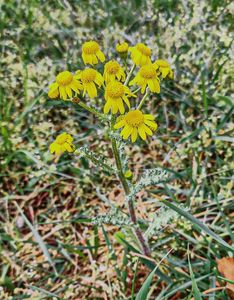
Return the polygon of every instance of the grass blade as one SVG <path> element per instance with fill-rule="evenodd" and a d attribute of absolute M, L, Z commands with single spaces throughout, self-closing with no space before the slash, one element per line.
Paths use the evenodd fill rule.
<path fill-rule="evenodd" d="M 64 300 L 66 299 L 62 298 L 51 292 L 46 291 L 45 289 L 41 288 L 31 285 L 28 286 L 34 291 L 37 291 L 45 295 L 46 295 L 46 299 L 47 297 L 48 296 L 53 299 L 55 298 L 60 300 Z"/>
<path fill-rule="evenodd" d="M 178 292 L 179 290 L 180 292 L 186 289 L 192 285 L 192 281 L 189 281 L 183 284 L 178 284 L 178 286 L 174 289 L 173 290 L 168 292 L 167 294 L 162 296 L 163 297 L 157 298 L 155 299 L 160 300 L 166 300 L 171 296 Z M 198 282 L 207 278 L 212 274 L 208 274 L 206 275 L 205 275 L 195 279 L 195 282 Z"/>
<path fill-rule="evenodd" d="M 121 231 L 119 231 L 114 235 L 115 239 L 129 250 L 138 253 L 140 253 L 134 246 L 129 243 L 124 238 L 124 236 Z M 172 283 L 172 280 L 159 269 L 158 271 L 156 268 L 156 273 L 161 279 L 162 280 L 168 283 L 168 284 Z M 155 264 L 151 261 L 143 257 L 140 257 L 140 261 L 149 268 L 149 269 L 154 270 L 155 266 Z"/>
<path fill-rule="evenodd" d="M 188 260 L 190 275 L 192 283 L 192 287 L 194 299 L 197 300 L 202 300 L 202 297 L 199 290 L 196 282 L 195 279 L 194 275 L 190 261 L 189 254 L 188 256 Z"/>
<path fill-rule="evenodd" d="M 204 224 L 199 220 L 192 215 L 186 211 L 183 210 L 177 206 L 172 203 L 168 201 L 163 199 L 164 200 L 161 200 L 164 204 L 178 213 L 190 221 L 196 226 L 200 228 L 200 229 L 204 231 L 210 236 L 217 242 L 225 248 L 229 250 L 234 253 L 234 248 L 227 243 L 215 233 L 211 230 Z"/>
<path fill-rule="evenodd" d="M 156 266 L 154 269 L 149 275 L 143 284 L 141 288 L 136 297 L 136 300 L 140 300 L 147 299 L 147 296 L 149 292 L 151 283 L 154 275 L 156 271 L 161 263 L 169 254 L 172 250 L 172 248 L 160 261 Z"/>
<path fill-rule="evenodd" d="M 221 276 L 218 276 L 218 278 L 223 280 L 229 283 L 234 284 L 234 280 L 231 280 Z"/>
<path fill-rule="evenodd" d="M 208 104 L 206 90 L 205 83 L 205 79 L 204 72 L 202 72 L 202 94 L 204 109 L 206 119 L 208 115 Z"/>
<path fill-rule="evenodd" d="M 134 274 L 134 275 L 132 283 L 131 298 L 131 300 L 134 300 L 135 296 L 134 293 L 135 295 L 134 291 L 135 289 L 135 285 L 137 277 L 137 273 L 139 260 L 137 260 L 135 269 Z"/>
<path fill-rule="evenodd" d="M 42 251 L 44 255 L 53 268 L 56 275 L 57 277 L 58 275 L 58 274 L 54 264 L 46 246 L 44 242 L 38 232 L 33 226 L 27 218 L 20 207 L 16 202 L 14 202 L 21 215 L 25 222 L 28 226 L 32 232 L 34 236 L 34 237 Z"/>

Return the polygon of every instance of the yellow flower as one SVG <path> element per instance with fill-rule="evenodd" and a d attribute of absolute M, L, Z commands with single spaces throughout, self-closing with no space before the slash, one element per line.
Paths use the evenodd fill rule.
<path fill-rule="evenodd" d="M 127 56 L 128 50 L 129 48 L 128 43 L 125 42 L 120 44 L 118 43 L 116 46 L 116 50 L 122 58 L 126 58 Z"/>
<path fill-rule="evenodd" d="M 66 100 L 68 98 L 72 98 L 72 90 L 77 93 L 79 94 L 79 93 L 82 88 L 80 81 L 79 81 L 68 71 L 64 71 L 60 73 L 59 73 L 56 78 L 56 82 L 55 82 L 49 86 L 49 90 L 48 95 L 50 98 L 57 98 L 60 94 L 60 97 L 64 100 Z"/>
<path fill-rule="evenodd" d="M 97 93 L 96 84 L 99 88 L 103 84 L 104 80 L 101 74 L 95 70 L 91 68 L 88 68 L 82 71 L 77 71 L 75 76 L 77 79 L 81 79 L 82 84 L 83 88 L 83 97 L 87 91 L 90 98 L 92 98 L 97 97 Z"/>
<path fill-rule="evenodd" d="M 111 109 L 112 110 L 112 114 L 115 114 L 119 111 L 122 115 L 125 111 L 125 108 L 123 103 L 124 101 L 127 105 L 129 109 L 130 107 L 130 103 L 128 99 L 129 96 L 137 97 L 133 94 L 132 94 L 128 87 L 125 86 L 121 83 L 117 81 L 110 81 L 107 85 L 105 91 L 104 97 L 106 101 L 106 103 L 104 107 L 104 113 L 107 114 L 110 110 Z"/>
<path fill-rule="evenodd" d="M 174 75 L 169 63 L 167 61 L 163 60 L 156 60 L 153 65 L 154 65 L 155 68 L 159 70 L 162 75 L 163 78 L 166 78 L 168 75 L 168 78 L 173 79 Z"/>
<path fill-rule="evenodd" d="M 128 43 L 124 42 L 120 44 L 118 43 L 116 46 L 116 50 L 118 53 L 122 53 L 127 52 L 129 48 Z"/>
<path fill-rule="evenodd" d="M 104 78 L 107 83 L 116 79 L 120 81 L 124 81 L 125 79 L 125 74 L 122 68 L 117 61 L 113 60 L 106 63 L 104 69 L 104 75 L 103 73 Z"/>
<path fill-rule="evenodd" d="M 147 85 L 152 93 L 153 92 L 160 93 L 160 82 L 156 72 L 155 68 L 152 64 L 148 64 L 141 67 L 135 78 L 129 83 L 130 86 L 134 84 L 139 85 L 141 88 L 141 93 L 144 93 Z"/>
<path fill-rule="evenodd" d="M 137 139 L 138 135 L 139 134 L 142 139 L 146 141 L 146 136 L 148 135 L 152 136 L 153 133 L 152 130 L 156 130 L 158 126 L 154 120 L 154 116 L 150 114 L 144 114 L 139 110 L 132 110 L 127 113 L 123 118 L 123 119 L 118 122 L 114 125 L 114 128 L 117 129 L 124 127 L 120 134 L 123 138 L 123 139 L 127 139 L 131 134 L 131 140 L 133 144 Z"/>
<path fill-rule="evenodd" d="M 151 49 L 142 43 L 138 43 L 136 46 L 128 48 L 131 53 L 131 58 L 136 65 L 141 66 L 151 63 L 150 57 L 151 55 Z"/>
<path fill-rule="evenodd" d="M 57 155 L 64 153 L 65 151 L 72 152 L 75 150 L 75 146 L 72 143 L 73 139 L 72 136 L 65 132 L 57 136 L 55 141 L 52 144 L 51 143 L 49 148 L 51 153 L 55 153 Z"/>
<path fill-rule="evenodd" d="M 94 41 L 87 41 L 89 42 L 85 42 L 82 46 L 82 58 L 85 64 L 89 64 L 94 65 L 92 64 L 97 64 L 99 59 L 102 62 L 106 61 L 105 60 L 105 56 L 102 51 L 101 51 L 98 43 Z"/>

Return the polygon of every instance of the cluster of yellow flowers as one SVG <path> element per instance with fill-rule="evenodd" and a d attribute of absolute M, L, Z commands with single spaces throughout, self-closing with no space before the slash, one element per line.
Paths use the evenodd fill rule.
<path fill-rule="evenodd" d="M 101 51 L 98 43 L 94 41 L 88 41 L 83 44 L 82 49 L 82 57 L 84 64 L 92 66 L 78 71 L 74 74 L 66 70 L 58 74 L 55 82 L 50 85 L 48 95 L 51 99 L 60 97 L 64 100 L 72 100 L 73 97 L 79 95 L 83 90 L 83 98 L 87 93 L 90 98 L 97 97 L 99 88 L 100 90 L 103 86 L 105 103 L 103 107 L 104 114 L 108 114 L 111 110 L 112 115 L 120 114 L 114 126 L 115 129 L 123 128 L 120 134 L 123 139 L 128 139 L 131 135 L 131 141 L 134 143 L 137 139 L 138 135 L 145 141 L 147 135 L 152 136 L 153 132 L 158 128 L 153 115 L 147 114 L 143 114 L 140 109 L 149 91 L 153 93 L 160 93 L 160 77 L 173 79 L 173 73 L 168 62 L 164 60 L 151 61 L 151 49 L 142 43 L 139 43 L 133 47 L 129 47 L 126 42 L 116 45 L 116 50 L 121 58 L 126 62 L 129 51 L 131 54 L 131 58 L 134 64 L 130 72 L 126 76 L 124 68 L 115 60 L 108 61 L 104 66 L 103 75 L 93 66 L 101 62 L 102 64 L 106 59 L 104 53 Z M 74 149 L 71 136 L 64 132 L 62 135 L 58 136 L 55 142 L 51 144 L 50 151 L 58 154 L 66 151 L 70 152 Z M 129 100 L 136 97 L 139 90 L 145 95 L 141 101 L 137 108 L 131 109 L 131 104 Z M 137 65 L 139 68 L 134 78 L 130 80 Z M 134 85 L 139 87 L 134 93 L 129 89 Z"/>

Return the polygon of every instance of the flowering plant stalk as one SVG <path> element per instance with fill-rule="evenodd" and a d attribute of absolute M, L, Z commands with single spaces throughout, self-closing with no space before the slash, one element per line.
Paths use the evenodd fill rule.
<path fill-rule="evenodd" d="M 65 132 L 61 133 L 50 146 L 50 152 L 58 156 L 65 152 L 74 152 L 84 156 L 89 159 L 94 163 L 110 173 L 115 173 L 118 177 L 124 190 L 131 223 L 136 236 L 141 246 L 142 253 L 146 256 L 151 256 L 150 249 L 142 231 L 139 226 L 136 215 L 134 205 L 135 195 L 142 187 L 146 186 L 146 182 L 156 183 L 153 177 L 157 176 L 157 180 L 163 179 L 163 175 L 158 174 L 158 170 L 151 172 L 147 180 L 141 180 L 139 184 L 133 184 L 131 179 L 133 174 L 123 162 L 120 152 L 120 147 L 124 147 L 123 141 L 134 143 L 139 139 L 145 141 L 154 134 L 158 126 L 153 115 L 147 113 L 143 113 L 142 109 L 146 101 L 152 93 L 160 93 L 160 84 L 161 80 L 166 78 L 173 79 L 173 72 L 168 62 L 163 60 L 151 61 L 151 49 L 141 43 L 138 44 L 133 47 L 129 47 L 127 43 L 117 44 L 116 48 L 119 58 L 110 60 L 103 65 L 106 58 L 98 43 L 94 41 L 88 41 L 83 44 L 82 49 L 82 57 L 84 64 L 89 66 L 81 70 L 77 70 L 75 74 L 66 70 L 59 73 L 56 78 L 56 81 L 49 86 L 48 97 L 54 99 L 60 98 L 65 101 L 72 101 L 90 113 L 94 114 L 101 122 L 108 126 L 113 156 L 115 160 L 116 168 L 106 163 L 99 157 L 89 151 L 85 148 L 76 148 L 73 142 L 73 137 L 69 134 Z M 104 96 L 102 109 L 100 110 L 90 104 L 99 94 Z M 128 55 L 130 53 L 132 64 L 129 73 L 126 72 Z M 121 59 L 125 66 L 125 70 L 120 63 Z M 92 100 L 87 102 L 87 97 Z"/>

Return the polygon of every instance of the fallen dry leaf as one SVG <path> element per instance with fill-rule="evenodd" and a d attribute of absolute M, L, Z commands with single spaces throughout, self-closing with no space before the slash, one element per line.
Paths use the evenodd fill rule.
<path fill-rule="evenodd" d="M 228 257 L 224 257 L 224 258 L 217 260 L 218 269 L 221 274 L 227 279 L 232 280 L 234 280 L 234 258 Z M 230 283 L 227 282 L 226 284 L 227 292 L 231 300 L 234 300 L 234 284 Z"/>

